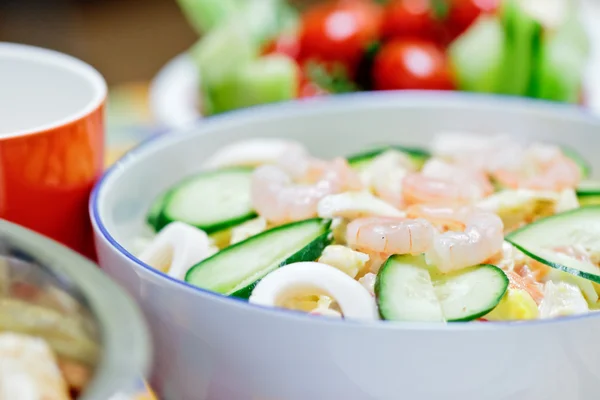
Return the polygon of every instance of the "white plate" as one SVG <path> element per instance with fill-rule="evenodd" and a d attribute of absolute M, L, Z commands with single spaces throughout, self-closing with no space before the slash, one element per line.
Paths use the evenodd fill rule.
<path fill-rule="evenodd" d="M 171 60 L 164 66 L 151 83 L 150 94 L 150 102 L 151 110 L 157 123 L 166 128 L 178 128 L 202 118 L 199 108 L 200 101 L 199 94 L 199 74 L 191 59 L 187 54 L 183 53 Z M 600 23 L 600 0 L 581 0 L 581 17 L 590 37 L 591 47 L 590 61 L 585 76 L 586 99 L 587 105 L 594 113 L 600 114 Z"/>
<path fill-rule="evenodd" d="M 176 128 L 181 127 L 193 122 L 202 117 L 199 111 L 199 76 L 198 71 L 191 59 L 185 52 L 170 61 L 164 66 L 151 83 L 150 90 L 150 109 L 157 124 L 166 128 Z"/>

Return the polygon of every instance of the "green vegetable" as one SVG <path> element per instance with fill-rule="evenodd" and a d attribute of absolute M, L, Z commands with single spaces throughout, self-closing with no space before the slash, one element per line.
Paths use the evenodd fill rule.
<path fill-rule="evenodd" d="M 582 181 L 576 191 L 576 192 L 580 206 L 593 205 L 600 205 L 600 182 L 596 181 L 591 181 Z"/>
<path fill-rule="evenodd" d="M 237 11 L 233 12 L 223 23 L 218 25 L 192 47 L 189 52 L 199 71 L 203 112 L 208 115 L 261 103 L 291 99 L 295 97 L 297 81 L 292 82 L 292 76 L 296 77 L 297 71 L 290 64 L 290 60 L 272 59 L 259 59 L 259 55 L 264 45 L 283 31 L 296 29 L 297 15 L 283 0 L 261 0 L 259 1 L 243 1 Z M 273 74 L 272 78 L 268 77 L 269 72 Z"/>
<path fill-rule="evenodd" d="M 570 10 L 567 16 L 556 32 L 548 31 L 543 39 L 534 69 L 534 78 L 531 88 L 531 93 L 534 97 L 548 100 L 574 103 L 578 103 L 583 83 L 584 70 L 588 57 L 588 44 L 586 35 L 576 15 L 574 10 Z"/>
<path fill-rule="evenodd" d="M 226 229 L 239 224 L 256 216 L 251 204 L 250 189 L 252 169 L 243 167 L 235 167 L 200 173 L 185 180 L 178 184 L 157 200 L 151 209 L 147 219 L 158 231 L 168 224 L 174 221 L 180 221 L 199 228 L 210 234 Z"/>
<path fill-rule="evenodd" d="M 274 54 L 260 58 L 242 66 L 228 76 L 206 88 L 206 93 L 212 107 L 211 113 L 219 113 L 250 106 L 294 99 L 297 93 L 298 75 L 298 67 L 293 60 L 283 55 Z"/>
<path fill-rule="evenodd" d="M 187 273 L 185 280 L 196 286 L 219 293 L 247 299 L 250 295 L 256 283 L 270 272 L 284 265 L 296 262 L 316 260 L 331 240 L 330 220 L 315 218 L 276 227 L 228 247 L 225 249 L 193 266 Z"/>
<path fill-rule="evenodd" d="M 448 49 L 449 61 L 457 81 L 457 85 L 460 90 L 480 92 L 497 92 L 503 75 L 502 68 L 505 62 L 506 40 L 502 24 L 496 16 L 486 16 L 479 17 L 470 28 L 453 42 Z"/>
<path fill-rule="evenodd" d="M 505 35 L 505 43 L 504 58 L 502 68 L 502 77 L 498 83 L 498 93 L 518 95 L 520 96 L 526 94 L 530 85 L 534 59 L 538 52 L 539 43 L 541 39 L 542 31 L 542 26 L 539 22 L 524 11 L 519 0 L 503 0 L 500 13 Z"/>
<path fill-rule="evenodd" d="M 592 205 L 575 209 L 538 220 L 519 229 L 509 234 L 506 239 L 529 257 L 549 266 L 596 283 L 600 283 L 600 268 L 592 263 L 579 260 L 557 251 L 556 248 L 578 245 L 583 246 L 593 253 L 598 253 L 600 249 L 600 206 Z"/>
<path fill-rule="evenodd" d="M 196 65 L 199 72 L 201 85 L 204 87 L 209 87 L 216 82 L 221 81 L 241 67 L 248 64 L 258 57 L 259 51 L 259 45 L 253 42 L 242 25 L 227 25 L 223 25 L 212 31 L 196 43 L 189 51 L 190 56 Z"/>
<path fill-rule="evenodd" d="M 179 5 L 188 21 L 194 28 L 197 32 L 203 34 L 213 29 L 221 24 L 239 9 L 241 4 L 243 4 L 243 0 L 177 0 Z"/>
<path fill-rule="evenodd" d="M 161 212 L 163 208 L 165 200 L 169 193 L 167 190 L 166 192 L 162 193 L 154 200 L 148 213 L 146 219 L 147 223 L 156 231 L 156 227 L 157 227 Z"/>
<path fill-rule="evenodd" d="M 448 274 L 442 274 L 427 265 L 424 256 L 394 255 L 388 259 L 377 275 L 375 290 L 381 316 L 388 320 L 411 321 L 470 321 L 487 314 L 497 306 L 507 290 L 509 282 L 504 272 L 495 266 L 484 264 L 468 268 Z"/>
<path fill-rule="evenodd" d="M 273 38 L 285 27 L 289 28 L 290 20 L 292 13 L 282 5 L 282 0 L 261 0 L 259 1 L 244 1 L 236 12 L 212 30 L 191 49 L 190 53 L 200 71 L 201 79 L 209 84 L 220 80 L 242 66 L 257 58 L 262 47 L 268 41 Z"/>

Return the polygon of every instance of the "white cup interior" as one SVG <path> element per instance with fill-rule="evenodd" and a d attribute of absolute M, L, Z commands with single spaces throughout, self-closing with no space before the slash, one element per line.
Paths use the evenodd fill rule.
<path fill-rule="evenodd" d="M 95 110 L 106 97 L 107 89 L 103 77 L 91 66 L 73 57 L 53 51 L 30 46 L 0 42 L 0 138 L 20 136 L 48 130 L 77 120 Z"/>

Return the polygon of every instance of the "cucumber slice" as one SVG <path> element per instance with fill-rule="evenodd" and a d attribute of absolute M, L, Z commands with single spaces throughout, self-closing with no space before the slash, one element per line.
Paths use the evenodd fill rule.
<path fill-rule="evenodd" d="M 375 287 L 375 291 L 382 318 L 389 320 L 408 321 L 446 321 L 450 322 L 469 321 L 487 314 L 496 307 L 506 292 L 509 282 L 504 272 L 495 266 L 484 264 L 445 275 L 432 270 L 427 266 L 424 256 L 396 255 L 388 259 L 378 274 Z"/>
<path fill-rule="evenodd" d="M 163 207 L 155 225 L 158 231 L 170 222 L 179 221 L 198 227 L 208 233 L 216 232 L 239 224 L 256 216 L 252 207 L 250 186 L 252 172 L 251 168 L 236 167 L 206 172 L 188 178 L 171 189 L 164 200 Z"/>
<path fill-rule="evenodd" d="M 600 205 L 600 181 L 585 180 L 581 182 L 576 191 L 577 196 L 580 206 L 595 205 Z"/>
<path fill-rule="evenodd" d="M 443 313 L 448 322 L 471 321 L 489 313 L 498 305 L 508 288 L 509 282 L 508 278 L 504 272 L 496 266 L 487 264 L 482 264 L 445 275 L 439 275 L 434 282 L 435 292 L 441 304 Z"/>
<path fill-rule="evenodd" d="M 347 157 L 347 161 L 351 167 L 358 171 L 362 171 L 369 165 L 370 165 L 374 158 L 386 151 L 391 150 L 396 150 L 405 153 L 414 163 L 417 169 L 420 169 L 431 156 L 429 152 L 423 149 L 396 145 L 388 145 L 380 147 L 371 150 L 356 154 Z"/>
<path fill-rule="evenodd" d="M 390 256 L 378 273 L 375 284 L 375 293 L 381 317 L 387 320 L 441 322 L 445 321 L 440 302 L 437 298 L 433 284 L 427 265 L 423 256 L 399 255 Z"/>
<path fill-rule="evenodd" d="M 544 218 L 523 227 L 509 234 L 505 239 L 528 256 L 546 265 L 600 284 L 600 268 L 593 264 L 579 260 L 554 250 L 557 247 L 580 245 L 595 253 L 600 251 L 600 206 L 593 205 L 579 208 Z"/>
<path fill-rule="evenodd" d="M 147 223 L 156 231 L 158 231 L 159 221 L 160 215 L 164 206 L 165 200 L 170 192 L 168 190 L 157 197 L 154 202 L 153 202 L 149 211 L 146 218 Z"/>
<path fill-rule="evenodd" d="M 450 64 L 457 79 L 458 86 L 460 90 L 480 92 L 496 92 L 501 85 L 502 69 L 505 57 L 506 39 L 502 25 L 496 16 L 480 16 L 467 31 L 452 42 L 448 50 Z"/>
<path fill-rule="evenodd" d="M 219 293 L 247 299 L 258 281 L 272 271 L 281 266 L 295 262 L 316 260 L 331 240 L 330 221 L 317 218 L 292 223 L 274 228 L 235 244 L 202 261 L 191 268 L 185 278 L 187 282 L 199 287 Z"/>

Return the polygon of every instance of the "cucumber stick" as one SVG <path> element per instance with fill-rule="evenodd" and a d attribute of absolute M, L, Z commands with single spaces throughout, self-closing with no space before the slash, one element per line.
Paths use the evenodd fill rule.
<path fill-rule="evenodd" d="M 281 266 L 296 262 L 316 260 L 331 240 L 330 221 L 316 218 L 292 223 L 274 228 L 235 244 L 198 263 L 189 270 L 185 278 L 187 282 L 199 287 L 219 293 L 247 299 L 258 281 L 272 271 Z"/>
<path fill-rule="evenodd" d="M 503 271 L 492 265 L 479 265 L 450 274 L 441 274 L 427 266 L 423 255 L 414 256 L 408 255 L 394 255 L 388 259 L 377 275 L 375 290 L 381 316 L 386 320 L 409 321 L 453 322 L 473 320 L 486 314 L 498 305 L 508 287 L 508 279 Z"/>
<path fill-rule="evenodd" d="M 178 3 L 188 21 L 198 33 L 203 34 L 209 31 L 225 21 L 240 8 L 243 0 L 177 0 Z"/>
<path fill-rule="evenodd" d="M 502 69 L 505 58 L 506 40 L 502 24 L 497 16 L 482 16 L 476 20 L 472 26 L 452 43 L 448 50 L 450 65 L 456 77 L 459 90 L 482 92 L 497 92 L 502 76 Z"/>
<path fill-rule="evenodd" d="M 289 25 L 289 14 L 281 12 L 282 0 L 262 0 L 258 1 L 242 1 L 238 11 L 232 15 L 201 39 L 191 48 L 189 53 L 199 70 L 203 87 L 205 86 L 211 87 L 213 83 L 220 81 L 242 66 L 258 58 L 262 46 L 282 29 L 282 24 Z"/>
<path fill-rule="evenodd" d="M 598 253 L 600 249 L 600 206 L 592 205 L 575 209 L 538 220 L 519 229 L 509 234 L 505 239 L 528 256 L 551 267 L 600 284 L 600 268 L 592 263 L 576 259 L 556 250 L 558 249 L 578 245 L 593 253 Z"/>
<path fill-rule="evenodd" d="M 242 66 L 226 78 L 206 88 L 206 93 L 210 99 L 211 108 L 210 113 L 214 114 L 255 105 L 290 100 L 296 96 L 299 71 L 294 61 L 284 55 L 270 55 L 255 60 Z"/>
<path fill-rule="evenodd" d="M 417 169 L 420 169 L 431 156 L 427 150 L 411 147 L 407 147 L 396 145 L 387 145 L 360 153 L 348 156 L 347 160 L 351 167 L 358 171 L 362 170 L 372 163 L 375 158 L 384 152 L 390 150 L 395 150 L 406 154 L 414 164 Z"/>
<path fill-rule="evenodd" d="M 534 97 L 548 100 L 577 103 L 582 89 L 584 71 L 589 51 L 589 45 L 587 41 L 587 36 L 578 18 L 574 7 L 569 6 L 566 14 L 556 31 L 547 31 L 541 45 L 534 71 L 535 80 L 532 87 L 532 93 Z"/>
<path fill-rule="evenodd" d="M 235 167 L 200 173 L 184 180 L 169 190 L 157 199 L 151 209 L 147 219 L 158 231 L 168 224 L 174 221 L 180 221 L 197 227 L 208 233 L 213 233 L 239 224 L 256 216 L 251 204 L 250 191 L 252 168 Z"/>
<path fill-rule="evenodd" d="M 498 83 L 498 93 L 517 95 L 521 96 L 526 94 L 530 85 L 531 78 L 535 56 L 541 40 L 542 30 L 542 25 L 534 18 L 529 15 L 522 7 L 520 0 L 505 0 L 502 2 L 500 15 L 505 35 L 505 43 L 504 58 L 502 68 L 502 77 Z"/>

